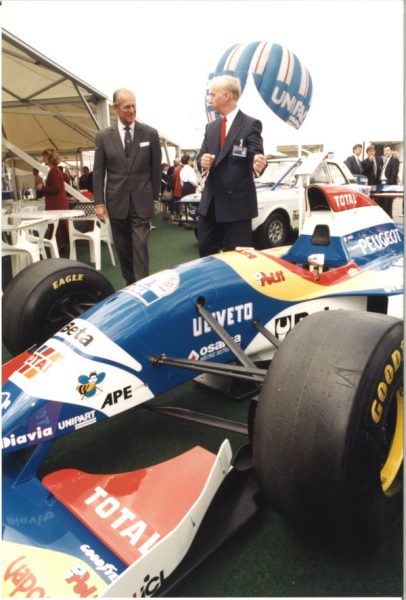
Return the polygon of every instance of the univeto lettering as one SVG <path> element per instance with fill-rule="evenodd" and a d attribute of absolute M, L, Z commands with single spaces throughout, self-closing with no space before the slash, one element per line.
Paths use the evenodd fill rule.
<path fill-rule="evenodd" d="M 251 301 L 247 303 L 222 309 L 211 313 L 221 326 L 225 327 L 252 320 L 253 316 L 253 305 Z M 211 332 L 211 328 L 203 318 L 199 316 L 194 318 L 192 324 L 194 337 L 198 337 L 204 334 Z"/>

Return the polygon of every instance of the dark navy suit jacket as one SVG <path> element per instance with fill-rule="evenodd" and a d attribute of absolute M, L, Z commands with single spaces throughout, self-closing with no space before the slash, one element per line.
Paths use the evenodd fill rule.
<path fill-rule="evenodd" d="M 214 202 L 217 222 L 235 222 L 254 218 L 258 215 L 256 190 L 254 181 L 253 162 L 254 155 L 263 153 L 263 141 L 261 136 L 262 126 L 261 122 L 239 111 L 234 120 L 226 137 L 223 147 L 220 151 L 220 138 L 221 118 L 207 125 L 203 142 L 197 157 L 198 166 L 201 170 L 200 159 L 204 153 L 214 154 L 216 158 L 209 171 L 203 190 L 198 213 L 206 217 L 210 206 Z M 241 154 L 236 147 L 244 149 Z"/>
<path fill-rule="evenodd" d="M 349 169 L 352 174 L 364 175 L 363 174 L 362 163 L 357 161 L 355 156 L 351 155 L 344 161 L 346 165 Z"/>

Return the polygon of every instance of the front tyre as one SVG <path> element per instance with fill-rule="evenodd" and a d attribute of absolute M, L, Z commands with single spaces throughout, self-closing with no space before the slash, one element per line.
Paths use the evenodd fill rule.
<path fill-rule="evenodd" d="M 67 323 L 114 292 L 114 289 L 106 277 L 92 267 L 81 262 L 60 258 L 56 258 L 36 262 L 24 269 L 13 279 L 4 292 L 2 304 L 2 321 L 3 343 L 14 356 L 36 344 L 40 344 L 49 338 Z"/>
<path fill-rule="evenodd" d="M 274 507 L 297 524 L 339 534 L 344 539 L 355 538 L 368 543 L 378 543 L 401 516 L 402 502 L 403 426 L 403 321 L 384 315 L 341 310 L 313 314 L 302 320 L 289 334 L 275 355 L 262 388 L 255 418 L 253 449 L 254 460 L 262 489 Z"/>

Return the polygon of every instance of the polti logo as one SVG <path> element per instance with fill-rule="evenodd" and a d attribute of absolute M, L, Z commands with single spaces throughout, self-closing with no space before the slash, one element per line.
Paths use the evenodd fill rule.
<path fill-rule="evenodd" d="M 50 346 L 44 344 L 25 361 L 18 371 L 20 374 L 24 375 L 27 379 L 31 379 L 40 373 L 44 373 L 53 365 L 65 357 Z"/>

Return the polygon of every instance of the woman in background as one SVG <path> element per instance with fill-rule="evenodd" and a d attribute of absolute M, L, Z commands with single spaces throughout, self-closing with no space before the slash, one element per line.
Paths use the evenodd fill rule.
<path fill-rule="evenodd" d="M 68 200 L 64 185 L 64 179 L 63 174 L 58 166 L 60 161 L 60 157 L 54 148 L 44 150 L 42 154 L 44 162 L 49 168 L 49 170 L 43 190 L 45 198 L 45 206 L 46 210 L 69 210 Z M 60 221 L 58 225 L 56 236 L 59 249 L 61 249 L 68 243 L 68 229 L 66 221 Z"/>

